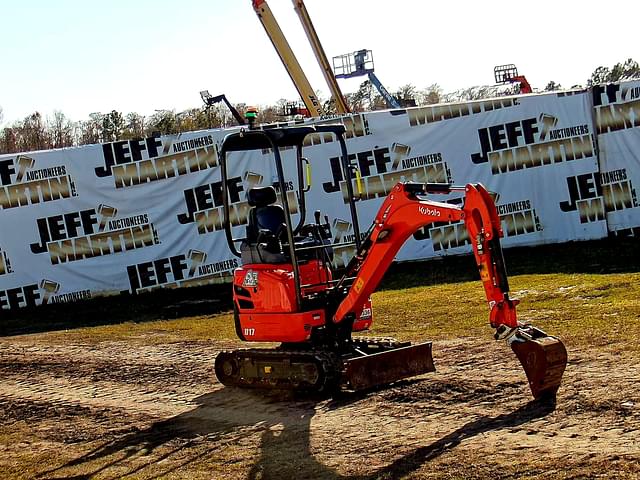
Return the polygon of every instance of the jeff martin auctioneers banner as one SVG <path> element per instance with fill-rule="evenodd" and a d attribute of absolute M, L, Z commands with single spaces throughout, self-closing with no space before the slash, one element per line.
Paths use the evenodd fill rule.
<path fill-rule="evenodd" d="M 225 281 L 240 261 L 228 251 L 222 225 L 222 198 L 218 151 L 224 136 L 240 127 L 224 130 L 209 130 L 65 149 L 0 156 L 0 305 L 3 309 L 80 300 L 99 295 L 142 292 L 158 288 L 183 287 Z M 544 244 L 603 238 L 610 234 L 637 236 L 640 231 L 640 209 L 635 188 L 640 184 L 640 82 L 621 82 L 585 90 L 537 94 L 349 115 L 306 123 L 344 123 L 350 160 L 362 174 L 364 192 L 359 204 L 361 231 L 366 231 L 384 197 L 398 181 L 455 183 L 480 182 L 494 192 L 505 235 L 504 247 Z M 340 245 L 354 239 L 336 140 L 329 135 L 309 136 L 304 153 L 312 165 L 313 181 L 307 199 L 307 216 L 317 209 L 330 218 L 337 266 L 348 262 L 354 247 Z M 229 191 L 235 237 L 243 236 L 248 214 L 247 192 L 251 187 L 275 182 L 270 152 L 231 153 Z M 416 232 L 396 257 L 404 261 L 471 252 L 463 223 L 433 225 Z M 297 220 L 297 174 L 295 168 L 287 169 L 288 201 Z M 464 200 L 457 192 L 434 199 L 457 204 Z M 294 161 L 294 151 L 284 151 L 284 164 Z"/>

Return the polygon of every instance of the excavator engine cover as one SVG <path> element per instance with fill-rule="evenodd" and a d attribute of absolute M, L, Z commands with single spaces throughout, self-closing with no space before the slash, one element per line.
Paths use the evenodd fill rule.
<path fill-rule="evenodd" d="M 534 399 L 545 398 L 553 398 L 559 388 L 567 362 L 567 352 L 563 343 L 558 338 L 548 335 L 535 327 L 528 326 L 520 328 L 516 338 L 511 343 L 511 347 L 525 371 Z"/>

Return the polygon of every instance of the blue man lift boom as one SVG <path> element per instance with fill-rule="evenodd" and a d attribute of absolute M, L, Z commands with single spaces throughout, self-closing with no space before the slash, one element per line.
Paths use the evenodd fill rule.
<path fill-rule="evenodd" d="M 366 75 L 384 99 L 388 107 L 393 108 L 401 108 L 400 104 L 396 98 L 392 96 L 382 84 L 375 74 L 372 54 L 371 50 L 362 49 L 355 52 L 335 57 L 333 57 L 333 65 L 336 78 L 343 79 Z"/>

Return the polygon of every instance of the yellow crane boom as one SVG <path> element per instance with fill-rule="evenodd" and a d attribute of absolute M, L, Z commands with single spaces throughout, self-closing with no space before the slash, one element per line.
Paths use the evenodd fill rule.
<path fill-rule="evenodd" d="M 316 117 L 322 116 L 324 112 L 321 105 L 300 65 L 268 5 L 265 0 L 252 0 L 253 7 L 263 26 L 273 45 L 311 116 Z"/>
<path fill-rule="evenodd" d="M 303 0 L 292 0 L 295 10 L 299 17 L 308 39 L 330 90 L 335 103 L 337 113 L 342 114 L 350 113 L 350 110 L 343 95 L 335 77 L 315 29 L 309 15 Z"/>

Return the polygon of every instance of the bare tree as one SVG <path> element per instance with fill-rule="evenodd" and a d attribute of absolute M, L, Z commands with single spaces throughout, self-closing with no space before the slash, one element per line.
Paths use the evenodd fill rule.
<path fill-rule="evenodd" d="M 414 85 L 409 83 L 401 86 L 395 96 L 398 100 L 401 105 L 415 105 L 417 102 L 418 90 Z"/>
<path fill-rule="evenodd" d="M 352 111 L 357 112 L 369 111 L 387 108 L 384 100 L 381 95 L 379 95 L 369 80 L 365 80 L 359 87 L 358 91 L 352 94 L 347 94 L 347 101 Z"/>
<path fill-rule="evenodd" d="M 600 66 L 595 69 L 587 83 L 588 86 L 599 84 L 633 79 L 640 78 L 640 65 L 636 61 L 630 58 L 623 63 L 616 63 L 610 70 L 608 67 Z"/>
<path fill-rule="evenodd" d="M 15 132 L 14 128 L 9 127 L 5 127 L 0 134 L 0 154 L 11 153 L 17 153 L 19 150 L 17 142 L 17 136 Z"/>
<path fill-rule="evenodd" d="M 207 109 L 196 108 L 192 108 L 176 114 L 176 131 L 183 132 L 201 130 L 209 128 L 209 119 Z"/>
<path fill-rule="evenodd" d="M 425 89 L 421 91 L 417 92 L 417 103 L 420 105 L 428 105 L 440 103 L 443 101 L 443 90 L 436 82 Z"/>
<path fill-rule="evenodd" d="M 38 111 L 32 114 L 25 117 L 23 121 L 18 123 L 17 127 L 18 131 L 18 147 L 20 151 L 41 150 L 51 148 L 51 143 L 48 131 L 41 115 Z"/>
<path fill-rule="evenodd" d="M 75 138 L 75 125 L 60 111 L 54 111 L 53 119 L 49 119 L 47 128 L 48 128 L 51 141 L 51 148 L 60 148 L 73 146 Z"/>
<path fill-rule="evenodd" d="M 493 98 L 499 96 L 504 95 L 503 90 L 504 92 L 505 87 L 501 85 L 497 86 L 490 85 L 492 86 L 479 86 L 467 88 L 442 95 L 442 100 L 447 103 L 470 101 L 488 98 Z M 514 92 L 508 93 L 513 94 Z"/>
<path fill-rule="evenodd" d="M 263 106 L 258 108 L 258 112 L 257 123 L 274 123 L 282 120 L 285 106 L 288 102 L 284 99 L 280 99 L 276 105 L 267 106 Z"/>
<path fill-rule="evenodd" d="M 124 127 L 120 135 L 120 139 L 139 139 L 145 137 L 145 117 L 135 112 L 131 112 L 125 116 Z"/>
<path fill-rule="evenodd" d="M 147 137 L 156 133 L 165 134 L 172 134 L 178 132 L 177 126 L 176 113 L 172 110 L 162 109 L 156 111 L 150 118 L 146 126 Z"/>
<path fill-rule="evenodd" d="M 553 91 L 557 91 L 562 89 L 562 86 L 554 81 L 549 81 L 549 82 L 545 88 L 544 91 L 550 92 Z"/>
<path fill-rule="evenodd" d="M 103 141 L 102 133 L 103 115 L 104 114 L 96 112 L 97 113 L 91 113 L 88 120 L 79 123 L 78 143 L 82 145 L 99 143 Z"/>

